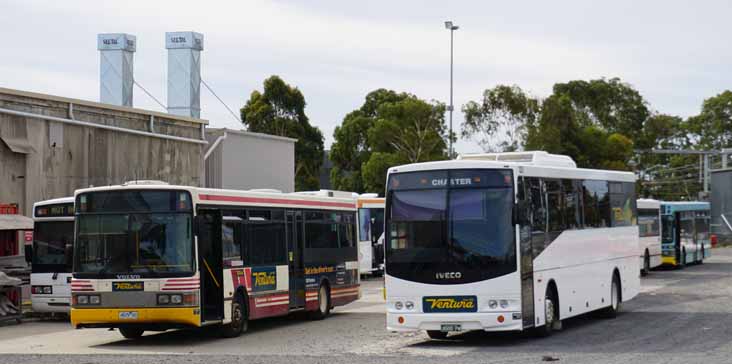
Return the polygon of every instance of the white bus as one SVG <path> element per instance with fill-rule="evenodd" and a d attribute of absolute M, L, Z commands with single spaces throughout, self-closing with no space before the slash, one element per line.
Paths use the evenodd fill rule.
<path fill-rule="evenodd" d="M 34 227 L 33 242 L 31 252 L 31 301 L 33 313 L 68 313 L 70 308 L 71 288 L 71 260 L 74 237 L 74 197 L 68 197 L 38 202 L 34 204 L 33 213 Z"/>
<path fill-rule="evenodd" d="M 561 328 L 561 320 L 600 309 L 612 318 L 620 308 L 621 303 L 637 296 L 640 285 L 638 259 L 638 230 L 636 223 L 635 175 L 631 173 L 577 168 L 572 158 L 541 152 L 463 155 L 457 160 L 413 164 L 389 168 L 386 198 L 386 260 L 385 285 L 387 304 L 387 329 L 394 331 L 426 330 L 430 338 L 445 338 L 448 333 L 469 330 L 502 331 L 535 329 L 545 335 Z"/>
<path fill-rule="evenodd" d="M 118 328 L 125 338 L 138 338 L 146 331 L 161 331 L 166 329 L 220 325 L 223 336 L 234 337 L 247 330 L 249 320 L 286 315 L 294 311 L 306 311 L 314 319 L 326 318 L 332 308 L 357 300 L 360 296 L 356 235 L 356 204 L 353 198 L 328 197 L 332 193 L 280 193 L 269 190 L 238 191 L 166 185 L 154 182 L 138 182 L 125 185 L 76 190 L 76 227 L 72 289 L 71 324 L 76 328 Z"/>
<path fill-rule="evenodd" d="M 363 194 L 357 199 L 359 229 L 358 234 L 360 274 L 370 274 L 374 276 L 379 276 L 383 275 L 384 267 L 384 249 L 382 244 L 379 239 L 382 235 L 384 230 L 384 212 L 385 198 L 379 198 L 377 194 Z"/>
<path fill-rule="evenodd" d="M 642 274 L 647 275 L 652 269 L 662 265 L 661 223 L 661 201 L 652 199 L 638 199 L 637 201 L 640 253 L 640 265 Z"/>

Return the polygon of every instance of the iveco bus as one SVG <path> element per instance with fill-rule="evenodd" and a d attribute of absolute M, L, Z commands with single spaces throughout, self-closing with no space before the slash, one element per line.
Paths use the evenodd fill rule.
<path fill-rule="evenodd" d="M 137 338 L 146 330 L 158 331 L 174 328 L 220 325 L 224 336 L 235 336 L 246 330 L 248 320 L 284 315 L 294 311 L 308 311 L 312 318 L 325 318 L 332 308 L 356 300 L 359 296 L 356 232 L 356 204 L 353 198 L 330 197 L 326 194 L 292 194 L 267 191 L 236 191 L 165 185 L 158 182 L 143 182 L 116 186 L 76 190 L 76 234 L 72 288 L 71 323 L 76 328 L 118 328 L 126 338 Z"/>
<path fill-rule="evenodd" d="M 385 286 L 387 302 L 387 329 L 395 331 L 426 330 L 430 338 L 445 338 L 448 333 L 469 330 L 503 331 L 536 329 L 545 335 L 561 327 L 561 320 L 600 309 L 609 316 L 614 316 L 624 302 L 636 296 L 639 290 L 638 235 L 634 173 L 577 168 L 572 158 L 540 152 L 517 153 L 466 155 L 457 160 L 412 164 L 390 168 L 388 172 L 386 199 L 386 259 Z"/>
<path fill-rule="evenodd" d="M 38 202 L 33 207 L 34 230 L 31 254 L 32 269 L 30 278 L 31 282 L 31 301 L 33 312 L 38 313 L 68 313 L 70 308 L 71 259 L 74 235 L 74 197 L 68 197 Z"/>

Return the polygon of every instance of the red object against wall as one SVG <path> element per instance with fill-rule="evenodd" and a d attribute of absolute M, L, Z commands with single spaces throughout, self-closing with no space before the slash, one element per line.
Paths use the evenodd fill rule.
<path fill-rule="evenodd" d="M 6 231 L 0 231 L 0 256 L 14 256 L 19 254 L 18 241 L 18 232 L 15 230 L 10 230 Z M 9 215 L 14 215 L 18 214 L 18 204 L 0 204 L 0 214 Z"/>
<path fill-rule="evenodd" d="M 18 244 L 17 240 L 18 232 L 14 230 L 10 230 L 6 231 L 0 231 L 0 256 L 14 256 L 19 254 L 18 248 Z"/>
<path fill-rule="evenodd" d="M 18 205 L 14 204 L 0 204 L 0 214 L 9 214 L 13 215 L 18 214 Z"/>

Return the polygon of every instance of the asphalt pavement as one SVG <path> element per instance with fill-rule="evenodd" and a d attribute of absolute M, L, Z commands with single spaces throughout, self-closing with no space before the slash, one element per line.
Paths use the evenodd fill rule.
<path fill-rule="evenodd" d="M 424 333 L 393 333 L 385 331 L 385 318 L 380 279 L 363 281 L 363 298 L 359 301 L 334 310 L 332 316 L 322 321 L 311 321 L 300 314 L 251 322 L 247 333 L 238 338 L 222 339 L 210 330 L 186 330 L 147 334 L 139 340 L 124 340 L 118 332 L 101 329 L 73 330 L 66 321 L 37 321 L 16 325 L 0 325 L 0 363 L 50 363 L 55 364 L 78 363 L 287 363 L 401 363 L 536 363 L 556 361 L 560 363 L 732 363 L 732 248 L 713 250 L 713 256 L 703 264 L 672 271 L 655 271 L 642 280 L 642 294 L 622 306 L 623 311 L 616 319 L 600 319 L 590 315 L 564 321 L 563 330 L 547 338 L 536 338 L 526 335 L 470 332 L 454 335 L 443 341 L 430 341 Z"/>

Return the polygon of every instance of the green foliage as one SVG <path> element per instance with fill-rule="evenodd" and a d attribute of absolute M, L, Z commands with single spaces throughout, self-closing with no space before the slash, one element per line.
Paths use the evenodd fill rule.
<path fill-rule="evenodd" d="M 703 103 L 701 112 L 699 115 L 689 118 L 685 126 L 687 130 L 691 142 L 699 147 L 699 149 L 720 149 L 732 147 L 732 91 L 727 90 L 722 93 L 707 99 Z"/>
<path fill-rule="evenodd" d="M 474 138 L 485 152 L 505 152 L 521 150 L 526 137 L 526 125 L 535 122 L 539 113 L 539 100 L 530 97 L 519 87 L 515 85 L 511 86 L 499 85 L 494 88 L 484 91 L 482 102 L 471 101 L 462 107 L 465 119 L 462 125 L 462 138 L 467 139 Z"/>
<path fill-rule="evenodd" d="M 335 128 L 334 139 L 330 154 L 334 167 L 331 173 L 331 182 L 336 189 L 358 192 L 375 192 L 384 193 L 386 173 L 389 167 L 400 164 L 446 159 L 447 137 L 447 130 L 444 119 L 445 105 L 438 103 L 429 103 L 407 93 L 397 93 L 391 90 L 379 89 L 368 94 L 363 105 L 358 109 L 346 115 L 341 126 Z"/>
<path fill-rule="evenodd" d="M 293 138 L 297 139 L 295 147 L 295 190 L 311 190 L 319 188 L 319 170 L 323 160 L 323 135 L 319 129 L 311 125 L 304 111 L 306 104 L 304 96 L 298 89 L 287 84 L 280 77 L 273 75 L 264 81 L 263 93 L 254 90 L 249 99 L 241 110 L 241 118 L 243 123 L 250 131 Z"/>

